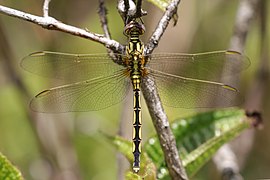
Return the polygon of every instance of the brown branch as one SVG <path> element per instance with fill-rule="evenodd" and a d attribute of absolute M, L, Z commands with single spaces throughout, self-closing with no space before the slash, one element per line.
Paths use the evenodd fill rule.
<path fill-rule="evenodd" d="M 100 19 L 101 24 L 104 34 L 106 38 L 111 39 L 111 35 L 108 27 L 107 12 L 107 9 L 106 9 L 104 0 L 99 0 L 99 9 L 98 11 Z"/>
<path fill-rule="evenodd" d="M 177 180 L 188 179 L 184 168 L 180 158 L 177 150 L 175 138 L 170 128 L 168 119 L 166 114 L 164 110 L 157 91 L 154 80 L 148 76 L 143 79 L 142 84 L 142 88 L 145 100 L 147 105 L 155 128 L 158 136 L 168 169 L 171 178 Z M 168 25 L 174 14 L 176 13 L 180 0 L 173 0 L 169 5 L 166 10 L 164 14 L 146 46 L 145 51 L 146 55 L 151 53 L 157 45 Z"/>
<path fill-rule="evenodd" d="M 148 76 L 146 76 L 143 80 L 142 84 L 143 94 L 151 116 L 154 126 L 156 130 L 165 159 L 169 173 L 172 179 L 177 180 L 181 180 L 188 179 L 184 168 L 179 156 L 178 151 L 176 146 L 176 142 L 173 134 L 170 128 L 169 122 L 166 114 L 165 113 L 154 83 L 154 80 Z"/>

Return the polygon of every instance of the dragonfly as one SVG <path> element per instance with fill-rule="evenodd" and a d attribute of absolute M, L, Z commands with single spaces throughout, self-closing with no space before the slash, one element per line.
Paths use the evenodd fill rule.
<path fill-rule="evenodd" d="M 124 32 L 128 39 L 125 53 L 121 54 L 114 53 L 114 58 L 121 60 L 116 64 L 108 54 L 72 54 L 46 51 L 33 53 L 25 57 L 21 63 L 22 68 L 30 72 L 43 76 L 52 78 L 63 79 L 68 83 L 64 85 L 42 91 L 33 98 L 30 103 L 30 107 L 33 111 L 55 113 L 63 112 L 86 111 L 94 111 L 104 109 L 120 102 L 127 96 L 129 89 L 133 89 L 133 143 L 132 152 L 134 156 L 133 167 L 133 172 L 139 172 L 140 166 L 142 117 L 141 108 L 141 83 L 147 76 L 153 79 L 160 95 L 162 103 L 167 106 L 178 108 L 211 107 L 229 107 L 235 105 L 234 99 L 238 97 L 239 91 L 234 87 L 221 81 L 223 77 L 236 75 L 251 64 L 247 57 L 236 51 L 218 51 L 195 54 L 169 53 L 155 53 L 147 55 L 144 54 L 144 45 L 139 36 L 144 35 L 145 29 L 143 23 L 134 20 L 125 26 Z M 218 104 L 210 103 L 217 100 Z"/>

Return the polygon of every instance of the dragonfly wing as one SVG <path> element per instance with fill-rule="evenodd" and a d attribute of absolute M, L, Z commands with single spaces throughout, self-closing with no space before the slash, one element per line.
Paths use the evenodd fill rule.
<path fill-rule="evenodd" d="M 211 52 L 195 54 L 182 54 L 178 53 L 172 54 L 174 53 L 153 54 L 149 56 L 149 61 L 148 66 L 152 69 L 167 73 L 172 74 L 179 76 L 197 79 L 201 79 L 218 82 L 222 78 L 236 74 L 247 68 L 250 64 L 249 59 L 245 56 L 237 52 L 233 51 L 214 51 L 216 52 Z"/>
<path fill-rule="evenodd" d="M 112 76 L 101 77 L 87 81 L 80 82 L 72 84 L 61 86 L 44 91 L 35 96 L 30 105 L 31 109 L 38 112 L 52 112 L 52 113 L 76 111 L 91 111 L 103 109 L 109 107 L 122 101 L 125 97 L 128 91 L 128 84 L 130 84 L 129 79 L 125 76 L 123 71 L 120 71 Z"/>
<path fill-rule="evenodd" d="M 63 79 L 67 82 L 73 82 L 82 81 L 102 76 L 105 74 L 108 75 L 112 74 L 116 71 L 123 69 L 123 66 L 120 66 L 112 61 L 112 59 L 106 54 L 69 54 L 65 53 L 53 52 L 43 51 L 45 52 L 39 52 L 33 53 L 23 59 L 21 63 L 22 68 L 32 73 L 46 77 L 52 78 Z M 118 58 L 123 58 L 125 57 L 119 54 L 113 54 Z"/>
<path fill-rule="evenodd" d="M 161 97 L 161 101 L 167 106 L 179 108 L 196 108 L 219 107 L 228 107 L 233 106 L 238 104 L 242 101 L 238 91 L 234 88 L 228 85 L 221 83 L 201 80 L 182 77 L 161 72 L 160 71 L 150 70 L 149 76 L 153 77 L 157 85 L 158 91 Z"/>

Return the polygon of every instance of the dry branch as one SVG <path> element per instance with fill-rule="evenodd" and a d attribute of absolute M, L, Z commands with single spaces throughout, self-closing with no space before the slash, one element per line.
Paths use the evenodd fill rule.
<path fill-rule="evenodd" d="M 34 15 L 20 11 L 6 7 L 0 5 L 0 13 L 4 14 L 24 20 L 31 22 L 40 26 L 41 26 L 46 29 L 53 30 L 61 31 L 67 33 L 84 38 L 97 42 L 101 43 L 102 44 L 115 52 L 123 52 L 124 46 L 123 46 L 119 43 L 116 41 L 107 38 L 103 35 L 90 32 L 86 30 L 69 25 L 63 23 L 51 17 L 42 17 Z"/>
<path fill-rule="evenodd" d="M 155 128 L 165 157 L 165 161 L 167 165 L 171 178 L 175 180 L 189 179 L 188 178 L 180 158 L 178 152 L 176 145 L 175 138 L 170 128 L 168 119 L 166 113 L 165 113 L 153 79 L 147 76 L 142 83 L 142 88 L 144 96 Z M 177 8 L 181 0 L 173 0 L 169 5 L 166 10 L 159 23 L 146 46 L 144 53 L 149 55 L 157 46 L 159 41 L 167 28 L 169 23 L 173 16 L 177 12 Z"/>

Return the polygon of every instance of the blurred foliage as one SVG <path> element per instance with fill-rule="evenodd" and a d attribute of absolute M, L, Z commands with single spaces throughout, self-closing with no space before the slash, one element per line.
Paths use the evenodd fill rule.
<path fill-rule="evenodd" d="M 0 179 L 13 180 L 23 180 L 23 178 L 21 174 L 18 169 L 9 162 L 5 156 L 0 153 Z"/>
<path fill-rule="evenodd" d="M 184 166 L 189 177 L 193 177 L 201 167 L 206 164 L 221 146 L 233 139 L 246 129 L 251 127 L 253 119 L 247 119 L 243 110 L 239 109 L 222 109 L 224 110 L 208 111 L 210 112 L 199 113 L 189 117 L 184 117 L 176 120 L 171 123 L 171 127 L 176 140 L 177 147 Z M 153 179 L 153 174 L 159 178 L 157 179 L 170 179 L 166 167 L 163 154 L 157 136 L 155 135 L 146 142 L 143 147 L 143 152 L 141 158 L 141 170 L 138 175 L 142 178 Z M 132 145 L 130 142 L 120 137 L 116 137 L 112 138 L 107 136 L 107 139 L 115 145 L 118 151 L 122 153 L 129 161 L 131 165 L 133 161 L 133 157 L 131 153 Z M 151 164 L 155 163 L 155 167 Z M 156 173 L 157 168 L 157 175 Z"/>
<path fill-rule="evenodd" d="M 61 177 L 67 175 L 87 179 L 117 179 L 116 152 L 107 141 L 103 140 L 98 131 L 105 132 L 114 136 L 118 131 L 118 123 L 123 111 L 132 114 L 132 109 L 126 109 L 120 104 L 102 111 L 85 113 L 71 113 L 54 115 L 30 112 L 28 105 L 31 98 L 42 89 L 55 86 L 55 82 L 49 81 L 22 71 L 19 66 L 20 60 L 29 53 L 37 51 L 46 50 L 74 53 L 88 53 L 107 52 L 102 45 L 57 31 L 49 31 L 30 23 L 0 14 L 0 26 L 3 30 L 1 36 L 5 37 L 7 41 L 0 40 L 0 145 L 0 149 L 20 170 L 26 179 L 48 179 L 56 173 L 53 169 L 59 169 L 66 173 L 57 175 Z M 232 32 L 238 1 L 220 0 L 216 1 L 208 0 L 193 0 L 189 1 L 181 1 L 178 11 L 179 19 L 176 27 L 170 26 L 162 38 L 156 51 L 171 52 L 200 52 L 227 49 Z M 97 12 L 98 6 L 97 1 L 69 0 L 51 1 L 50 8 L 50 15 L 65 23 L 84 28 L 97 33 L 102 33 Z M 269 94 L 264 99 L 263 105 L 265 123 L 264 130 L 256 132 L 256 138 L 254 142 L 253 149 L 241 173 L 245 179 L 270 178 L 269 165 L 270 138 L 269 129 L 270 105 Z M 246 94 L 251 87 L 260 58 L 260 34 L 259 23 L 254 22 L 248 36 L 245 53 L 251 60 L 252 65 L 243 75 L 241 79 L 241 94 Z M 112 1 L 107 1 L 109 25 L 113 39 L 125 44 L 126 38 L 122 33 L 124 25 L 116 9 L 116 0 Z M 1 5 L 7 6 L 37 15 L 42 15 L 42 1 L 28 0 L 26 1 L 1 1 Z M 154 6 L 145 2 L 142 8 L 149 13 L 144 19 L 147 30 L 143 38 L 147 41 L 162 14 L 160 10 Z M 145 139 L 154 133 L 153 125 L 144 105 L 143 114 L 143 138 Z M 193 114 L 196 110 L 165 108 L 170 120 Z M 205 167 L 193 179 L 217 179 L 218 176 L 213 175 L 213 165 L 209 164 Z M 25 85 L 29 94 L 25 93 L 13 77 L 9 73 L 5 59 L 9 61 L 19 78 Z M 131 134 L 132 120 L 125 119 L 131 123 L 126 128 Z M 71 147 L 74 151 L 73 156 L 69 156 L 69 149 L 65 147 Z M 71 169 L 75 166 L 79 168 L 71 172 Z M 270 22 L 266 26 L 269 32 Z M 44 131 L 42 135 L 38 134 L 39 131 Z M 8 52 L 10 59 L 4 54 Z M 270 2 L 266 1 L 270 7 Z"/>

